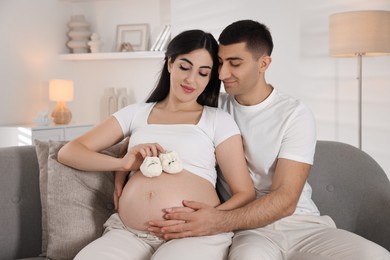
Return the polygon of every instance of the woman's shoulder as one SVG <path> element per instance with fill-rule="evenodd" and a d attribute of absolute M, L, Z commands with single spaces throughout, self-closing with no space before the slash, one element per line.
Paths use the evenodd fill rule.
<path fill-rule="evenodd" d="M 213 141 L 216 146 L 231 136 L 235 135 L 240 133 L 238 126 L 233 118 L 229 113 L 224 110 L 220 108 L 212 107 L 206 107 L 205 105 L 204 109 L 207 116 L 205 121 L 211 132 L 213 137 Z"/>
<path fill-rule="evenodd" d="M 153 105 L 155 103 L 151 103 L 139 102 L 141 103 L 136 103 L 130 104 L 114 113 L 113 115 L 118 118 L 125 118 L 127 119 L 132 118 L 138 115 L 141 115 L 148 112 Z"/>

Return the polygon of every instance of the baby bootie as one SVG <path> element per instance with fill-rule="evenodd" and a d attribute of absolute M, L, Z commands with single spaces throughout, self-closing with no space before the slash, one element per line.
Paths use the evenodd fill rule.
<path fill-rule="evenodd" d="M 143 175 L 147 177 L 155 177 L 159 176 L 162 172 L 162 167 L 160 159 L 158 157 L 146 156 L 144 160 L 140 167 L 140 169 Z"/>
<path fill-rule="evenodd" d="M 181 172 L 183 168 L 182 163 L 177 153 L 175 152 L 168 152 L 164 153 L 160 153 L 159 155 L 160 161 L 161 159 L 162 170 L 167 173 L 171 174 L 175 174 Z"/>

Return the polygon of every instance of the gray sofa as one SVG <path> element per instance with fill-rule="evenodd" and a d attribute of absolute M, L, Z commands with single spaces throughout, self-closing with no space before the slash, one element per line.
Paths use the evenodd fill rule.
<path fill-rule="evenodd" d="M 313 189 L 313 198 L 323 215 L 330 215 L 334 220 L 339 228 L 351 231 L 377 243 L 390 250 L 390 183 L 381 167 L 367 154 L 352 146 L 338 142 L 326 141 L 318 141 L 316 149 L 315 162 L 308 180 Z M 39 170 L 36 152 L 34 146 L 0 148 L 0 205 L 1 209 L 0 218 L 0 259 L 17 259 L 21 258 L 38 259 L 44 259 L 38 257 L 41 251 L 41 237 L 42 233 L 40 192 L 39 187 Z"/>

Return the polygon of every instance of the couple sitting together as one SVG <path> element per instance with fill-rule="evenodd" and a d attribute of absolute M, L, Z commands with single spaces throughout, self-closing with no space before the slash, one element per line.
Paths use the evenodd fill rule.
<path fill-rule="evenodd" d="M 118 211 L 106 221 L 104 234 L 81 250 L 75 259 L 121 259 L 125 260 L 168 259 L 352 259 L 390 259 L 389 251 L 357 235 L 337 228 L 329 216 L 321 216 L 311 197 L 311 188 L 306 181 L 313 161 L 316 142 L 316 132 L 314 119 L 311 113 L 301 102 L 286 95 L 266 82 L 265 73 L 270 64 L 273 45 L 271 34 L 265 25 L 251 20 L 243 20 L 233 23 L 225 28 L 219 37 L 219 45 L 211 34 L 198 30 L 185 31 L 174 37 L 167 47 L 164 64 L 158 84 L 145 103 L 133 104 L 120 110 L 89 132 L 65 145 L 58 154 L 58 159 L 62 163 L 81 170 L 116 171 L 114 200 Z M 122 158 L 114 158 L 98 152 L 129 137 L 127 151 Z M 221 80 L 227 93 L 220 94 Z"/>

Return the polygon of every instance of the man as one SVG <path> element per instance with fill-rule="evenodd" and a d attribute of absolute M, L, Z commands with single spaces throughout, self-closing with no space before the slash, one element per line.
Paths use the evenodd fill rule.
<path fill-rule="evenodd" d="M 228 259 L 390 259 L 390 253 L 382 247 L 355 234 L 337 228 L 329 216 L 321 216 L 311 197 L 311 188 L 306 181 L 313 161 L 316 141 L 315 124 L 312 114 L 301 102 L 286 95 L 266 82 L 265 73 L 270 64 L 273 45 L 271 34 L 265 25 L 249 20 L 242 20 L 234 23 L 225 28 L 219 38 L 220 78 L 223 82 L 226 92 L 230 95 L 222 95 L 220 106 L 234 117 L 242 133 L 248 166 L 257 192 L 257 199 L 242 208 L 228 211 L 221 211 L 197 202 L 183 201 L 185 207 L 166 209 L 165 217 L 168 221 L 151 221 L 150 231 L 160 233 L 166 239 L 216 234 L 221 232 L 236 231 Z M 229 195 L 229 190 L 221 177 L 219 191 L 223 199 Z"/>

